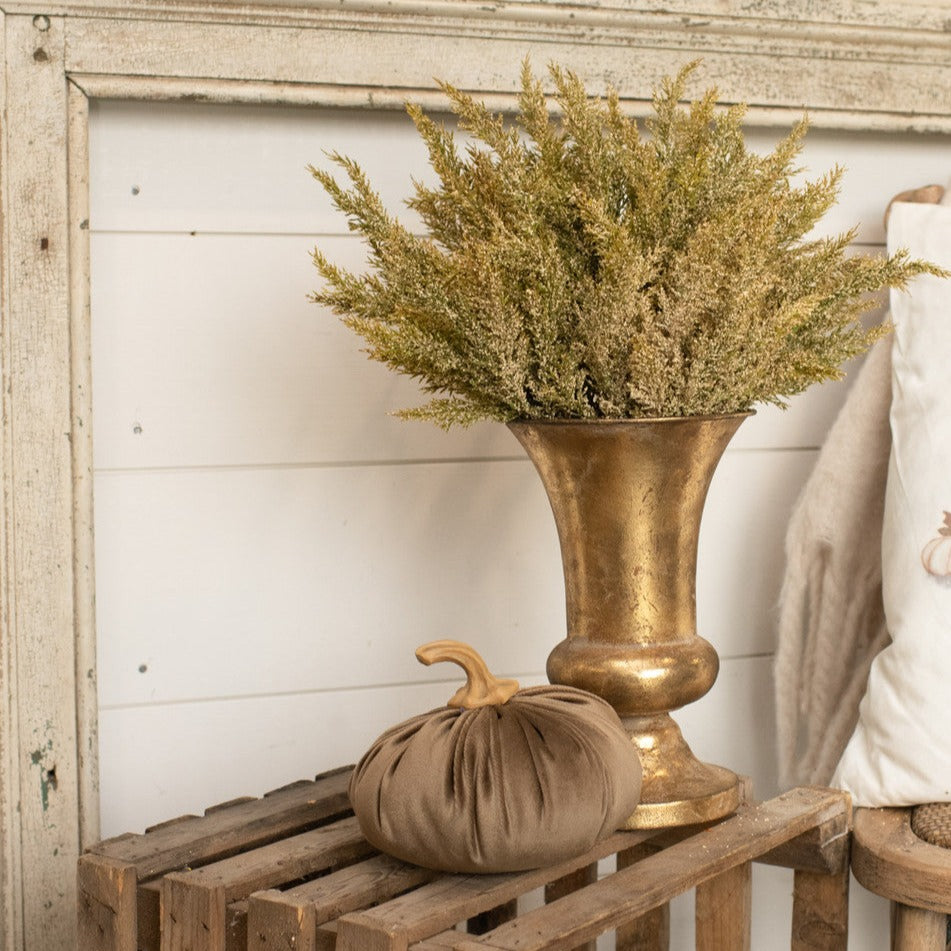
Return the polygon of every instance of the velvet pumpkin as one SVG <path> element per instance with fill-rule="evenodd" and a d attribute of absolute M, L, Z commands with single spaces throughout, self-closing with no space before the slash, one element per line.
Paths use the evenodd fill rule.
<path fill-rule="evenodd" d="M 556 685 L 519 689 L 517 682 L 496 680 L 473 649 L 454 641 L 437 641 L 419 648 L 416 656 L 426 664 L 449 659 L 466 669 L 467 684 L 443 707 L 412 718 L 382 734 L 356 766 L 350 785 L 351 802 L 365 837 L 376 847 L 403 860 L 426 867 L 450 872 L 506 872 L 546 866 L 582 853 L 602 837 L 621 827 L 638 803 L 641 781 L 640 760 L 616 713 L 605 701 L 585 691 Z"/>

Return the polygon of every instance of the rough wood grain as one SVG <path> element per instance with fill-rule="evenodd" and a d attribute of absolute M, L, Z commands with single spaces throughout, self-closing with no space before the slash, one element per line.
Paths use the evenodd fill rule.
<path fill-rule="evenodd" d="M 68 176 L 69 288 L 71 367 L 71 434 L 73 497 L 73 549 L 77 739 L 77 766 L 79 786 L 79 841 L 82 849 L 100 839 L 99 804 L 97 637 L 95 610 L 92 409 L 91 324 L 89 274 L 90 264 L 88 98 L 72 83 L 68 88 L 68 131 L 67 154 Z"/>
<path fill-rule="evenodd" d="M 670 943 L 670 905 L 665 902 L 632 921 L 616 928 L 616 951 L 668 951 Z M 625 869 L 657 852 L 657 847 L 651 842 L 645 842 L 639 846 L 617 853 L 617 870 Z"/>
<path fill-rule="evenodd" d="M 11 337 L 9 325 L 10 295 L 9 282 L 0 278 L 0 416 L 0 951 L 22 947 L 22 878 L 18 869 L 19 835 L 15 806 L 18 798 L 19 778 L 18 732 L 15 684 L 17 667 L 14 634 L 14 616 L 11 610 L 14 573 L 9 474 L 12 470 L 13 433 L 10 423 L 12 395 L 6 383 L 7 368 L 11 365 Z M 0 275 L 5 275 L 8 267 L 5 244 L 8 227 L 9 210 L 5 197 L 9 138 L 0 132 Z M 0 62 L 6 63 L 6 17 L 0 10 Z M 0 70 L 0 110 L 6 107 L 6 68 Z"/>
<path fill-rule="evenodd" d="M 851 814 L 843 814 L 783 845 L 757 860 L 762 863 L 800 870 L 827 873 L 837 872 L 848 866 L 851 840 Z"/>
<path fill-rule="evenodd" d="M 626 923 L 681 893 L 750 860 L 849 808 L 846 794 L 816 789 L 796 789 L 766 803 L 741 807 L 734 817 L 563 899 L 558 904 L 531 911 L 479 939 L 470 939 L 486 947 L 508 951 L 528 951 L 532 949 L 566 949 Z"/>
<path fill-rule="evenodd" d="M 732 951 L 750 951 L 751 945 L 752 883 L 752 862 L 746 862 L 729 869 L 709 880 L 698 884 L 696 890 L 696 951 L 721 951 L 726 948 Z"/>
<path fill-rule="evenodd" d="M 269 843 L 350 812 L 347 790 L 352 767 L 345 767 L 319 776 L 313 781 L 301 781 L 267 794 L 261 798 L 242 802 L 225 809 L 214 809 L 200 817 L 186 817 L 156 826 L 145 835 L 123 836 L 96 845 L 92 851 L 135 866 L 141 882 L 176 869 L 199 865 Z"/>
<path fill-rule="evenodd" d="M 259 799 L 243 798 L 209 808 L 202 817 L 186 816 L 160 823 L 141 835 L 125 835 L 97 844 L 79 860 L 79 885 L 88 889 L 88 902 L 81 891 L 79 909 L 80 934 L 95 934 L 102 924 L 104 909 L 111 909 L 116 921 L 94 947 L 98 951 L 124 951 L 133 947 L 146 951 L 158 951 L 161 939 L 160 903 L 163 875 L 174 870 L 197 867 L 243 853 L 253 855 L 256 849 L 317 827 L 349 813 L 349 801 L 346 794 L 351 768 L 347 767 L 317 777 L 314 781 L 301 781 L 274 791 Z M 247 907 L 233 914 L 225 931 L 233 944 L 238 930 L 243 929 Z M 228 868 L 250 870 L 248 858 Z M 293 849 L 279 850 L 278 859 L 290 857 Z M 258 859 L 270 860 L 272 853 L 258 853 Z M 132 945 L 123 943 L 127 934 L 131 935 Z"/>
<path fill-rule="evenodd" d="M 19 786 L 3 805 L 0 839 L 9 839 L 14 861 L 5 868 L 5 892 L 18 892 L 21 904 L 0 910 L 0 917 L 11 916 L 14 939 L 29 947 L 72 947 L 75 943 L 75 864 L 78 853 L 79 829 L 73 568 L 73 509 L 70 390 L 70 266 L 67 181 L 67 91 L 64 75 L 64 25 L 61 17 L 5 16 L 4 180 L 0 211 L 2 262 L 1 284 L 6 288 L 2 321 L 5 454 L 0 507 L 7 529 L 0 567 L 0 596 L 4 601 L 4 662 L 10 664 L 6 686 L 14 715 L 0 723 L 0 748 L 17 762 L 13 771 Z"/>
<path fill-rule="evenodd" d="M 838 870 L 830 873 L 797 870 L 794 875 L 792 933 L 791 945 L 792 951 L 846 951 L 848 944 L 848 903 L 850 872 L 847 864 Z"/>
<path fill-rule="evenodd" d="M 945 951 L 947 932 L 947 915 L 934 911 L 895 903 L 893 909 L 891 951 Z"/>
<path fill-rule="evenodd" d="M 69 65 L 75 72 L 179 76 L 196 76 L 195 61 L 202 62 L 201 76 L 248 81 L 318 82 L 327 74 L 323 63 L 332 62 L 335 82 L 347 86 L 431 90 L 437 63 L 452 63 L 455 83 L 467 88 L 511 94 L 513 86 L 503 79 L 529 43 L 541 41 L 548 43 L 551 57 L 562 62 L 578 58 L 581 69 L 611 75 L 623 94 L 643 101 L 655 77 L 669 70 L 670 56 L 703 55 L 727 99 L 756 102 L 761 117 L 775 122 L 777 109 L 810 109 L 814 122 L 902 125 L 906 127 L 948 127 L 948 105 L 940 91 L 948 87 L 948 64 L 942 52 L 942 23 L 920 11 L 889 3 L 894 19 L 880 21 L 812 17 L 802 3 L 773 3 L 757 17 L 717 7 L 715 20 L 697 14 L 702 5 L 692 5 L 688 15 L 641 4 L 617 5 L 551 3 L 541 16 L 528 5 L 511 3 L 478 8 L 457 1 L 398 11 L 384 4 L 329 8 L 319 4 L 309 11 L 286 5 L 245 5 L 240 14 L 215 16 L 213 7 L 198 5 L 169 25 L 159 7 L 153 19 L 124 17 L 122 6 L 98 5 L 99 18 L 76 18 L 69 48 L 77 50 Z M 914 65 L 908 65 L 909 24 L 915 22 Z M 104 34 L 98 52 L 87 31 L 101 26 Z M 427 56 L 421 56 L 414 37 L 427 33 Z M 774 10 L 781 5 L 798 28 L 794 30 Z M 578 46 L 592 51 L 579 59 Z"/>
<path fill-rule="evenodd" d="M 317 874 L 334 866 L 363 858 L 374 851 L 362 836 L 356 819 L 352 816 L 329 825 L 282 840 L 190 871 L 171 873 L 162 879 L 161 905 L 162 925 L 162 951 L 225 951 L 228 931 L 226 913 L 229 903 L 248 898 L 254 892 Z M 243 922 L 243 915 L 235 915 L 233 920 Z"/>
<path fill-rule="evenodd" d="M 546 885 L 544 891 L 545 903 L 550 904 L 561 898 L 597 881 L 598 875 L 598 863 L 592 863 L 572 873 Z M 573 951 L 595 951 L 596 942 L 586 942 L 577 946 Z M 477 931 L 471 928 L 469 933 L 481 935 L 484 931 Z M 492 927 L 496 927 L 504 922 L 499 921 Z"/>
<path fill-rule="evenodd" d="M 503 875 L 444 876 L 405 895 L 368 910 L 347 915 L 339 919 L 337 941 L 338 951 L 362 951 L 373 948 L 405 948 L 410 943 L 421 940 L 548 883 L 562 878 L 623 848 L 631 847 L 651 836 L 645 832 L 616 833 L 600 842 L 586 854 L 553 867 Z"/>
<path fill-rule="evenodd" d="M 322 943 L 317 932 L 318 927 L 345 914 L 387 900 L 435 878 L 438 873 L 406 864 L 389 856 L 381 854 L 302 885 L 282 891 L 266 890 L 251 896 L 249 903 L 248 928 L 248 951 L 269 951 L 280 941 L 289 942 L 298 951 L 316 951 Z"/>
<path fill-rule="evenodd" d="M 851 861 L 853 874 L 863 886 L 874 893 L 899 903 L 944 913 L 951 913 L 951 851 L 923 842 L 911 830 L 909 809 L 870 809 L 860 808 L 855 811 Z"/>
<path fill-rule="evenodd" d="M 120 951 L 136 947 L 136 878 L 134 866 L 114 862 L 97 855 L 87 855 L 80 861 L 78 869 L 78 946 L 85 951 Z"/>

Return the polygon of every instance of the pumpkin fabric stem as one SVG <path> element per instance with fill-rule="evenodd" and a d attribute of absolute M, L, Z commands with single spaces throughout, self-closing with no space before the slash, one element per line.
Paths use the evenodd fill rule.
<path fill-rule="evenodd" d="M 454 662 L 466 672 L 467 682 L 448 702 L 447 706 L 469 709 L 492 705 L 502 705 L 518 692 L 519 684 L 516 680 L 496 678 L 488 669 L 483 659 L 471 646 L 459 641 L 445 639 L 427 643 L 417 649 L 416 656 L 419 661 L 428 666 L 434 663 L 443 662 Z"/>

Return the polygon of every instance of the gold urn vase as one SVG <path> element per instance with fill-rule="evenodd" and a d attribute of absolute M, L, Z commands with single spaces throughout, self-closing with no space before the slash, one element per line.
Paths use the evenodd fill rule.
<path fill-rule="evenodd" d="M 719 665 L 716 650 L 696 633 L 696 565 L 701 514 L 714 470 L 731 437 L 748 414 L 721 416 L 605 421 L 521 421 L 508 424 L 541 475 L 555 517 L 564 569 L 568 636 L 552 651 L 546 667 L 550 681 L 591 691 L 613 705 L 639 751 L 643 769 L 642 801 L 626 824 L 628 828 L 652 828 L 709 821 L 732 812 L 740 802 L 737 776 L 725 768 L 702 763 L 694 756 L 669 712 L 703 697 L 715 682 Z"/>

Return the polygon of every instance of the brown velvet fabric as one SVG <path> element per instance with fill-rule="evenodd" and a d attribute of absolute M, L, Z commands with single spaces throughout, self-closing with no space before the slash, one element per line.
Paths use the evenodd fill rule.
<path fill-rule="evenodd" d="M 444 707 L 416 717 L 385 732 L 358 763 L 349 788 L 352 804 L 365 837 L 376 847 L 405 861 L 435 869 L 458 872 L 504 872 L 540 867 L 577 855 L 620 826 L 639 802 L 641 771 L 639 759 L 614 710 L 604 701 L 586 692 L 563 686 L 542 686 L 519 691 L 507 704 L 468 710 Z"/>

